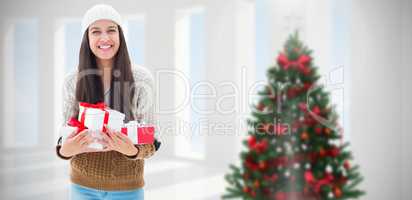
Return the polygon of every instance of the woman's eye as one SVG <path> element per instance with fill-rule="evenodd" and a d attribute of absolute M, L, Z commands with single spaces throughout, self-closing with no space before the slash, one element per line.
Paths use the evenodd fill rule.
<path fill-rule="evenodd" d="M 93 31 L 92 34 L 99 34 L 101 32 L 99 31 Z"/>
<path fill-rule="evenodd" d="M 116 32 L 116 30 L 114 29 L 112 29 L 107 32 Z"/>

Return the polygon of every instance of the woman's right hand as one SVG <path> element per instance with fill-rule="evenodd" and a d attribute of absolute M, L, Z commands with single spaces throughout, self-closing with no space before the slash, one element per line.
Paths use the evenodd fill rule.
<path fill-rule="evenodd" d="M 93 139 L 91 135 L 89 134 L 87 129 L 84 130 L 77 134 L 76 135 L 76 131 L 75 131 L 69 135 L 65 141 L 63 141 L 63 143 L 60 149 L 60 154 L 65 157 L 71 157 L 78 154 L 87 152 L 91 152 L 96 151 L 88 147 L 89 144 L 93 143 Z"/>

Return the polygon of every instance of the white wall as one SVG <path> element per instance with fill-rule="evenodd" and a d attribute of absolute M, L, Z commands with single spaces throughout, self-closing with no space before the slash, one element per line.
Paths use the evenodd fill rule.
<path fill-rule="evenodd" d="M 411 30 L 410 22 L 405 19 L 411 19 L 410 9 L 405 8 L 406 4 L 410 8 L 410 4 L 400 0 L 396 1 L 383 0 L 381 1 L 352 1 L 352 8 L 351 67 L 351 77 L 353 84 L 351 90 L 351 127 L 350 131 L 356 162 L 360 164 L 362 173 L 366 179 L 361 186 L 368 193 L 365 199 L 374 200 L 397 199 L 410 199 L 410 189 L 411 185 L 410 158 L 411 151 L 409 134 L 406 125 L 410 123 L 411 118 L 409 114 L 411 109 L 407 102 L 411 102 L 411 81 L 406 72 L 411 72 L 410 63 L 405 58 L 412 53 L 410 44 Z M 404 23 L 410 23 L 406 30 L 401 28 L 402 15 L 404 13 Z M 404 189 L 404 198 L 402 198 L 402 189 Z"/>
<path fill-rule="evenodd" d="M 402 53 L 401 86 L 401 98 L 402 118 L 401 122 L 402 134 L 402 147 L 401 151 L 402 155 L 401 160 L 402 158 L 402 182 L 401 180 L 402 188 L 402 199 L 412 199 L 412 189 L 411 191 L 412 183 L 412 149 L 411 144 L 412 138 L 411 129 L 412 119 L 411 115 L 412 111 L 412 77 L 411 79 L 412 71 L 412 64 L 410 58 L 412 55 L 412 10 L 412 1 L 403 0 L 401 6 L 402 4 L 402 24 L 401 29 L 402 33 L 401 37 L 402 43 L 401 49 Z"/>

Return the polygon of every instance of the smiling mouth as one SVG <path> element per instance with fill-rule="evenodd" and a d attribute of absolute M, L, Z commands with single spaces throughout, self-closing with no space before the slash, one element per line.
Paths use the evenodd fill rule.
<path fill-rule="evenodd" d="M 99 49 L 103 49 L 103 50 L 111 48 L 113 45 L 99 45 L 98 47 Z"/>

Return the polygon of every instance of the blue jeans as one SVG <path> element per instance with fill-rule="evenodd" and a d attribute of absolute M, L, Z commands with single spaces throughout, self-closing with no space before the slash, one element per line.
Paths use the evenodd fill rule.
<path fill-rule="evenodd" d="M 111 191 L 99 190 L 82 186 L 77 184 L 71 184 L 70 193 L 70 200 L 144 200 L 144 190 L 141 188 L 135 190 L 119 191 Z"/>

